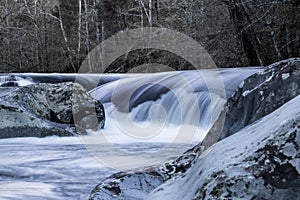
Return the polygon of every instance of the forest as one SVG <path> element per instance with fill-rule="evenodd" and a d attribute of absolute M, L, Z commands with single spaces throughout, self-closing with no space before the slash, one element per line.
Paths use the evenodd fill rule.
<path fill-rule="evenodd" d="M 163 27 L 183 33 L 200 43 L 209 53 L 218 67 L 263 66 L 283 59 L 300 56 L 300 0 L 253 0 L 249 1 L 241 0 L 136 0 L 118 0 L 114 1 L 108 0 L 1 0 L 0 5 L 0 72 L 65 72 L 76 73 L 85 58 L 98 44 L 122 30 L 146 27 Z M 155 49 L 142 49 L 137 51 L 129 52 L 111 65 L 106 72 L 115 72 L 124 73 L 136 65 L 151 62 L 168 64 L 176 70 L 191 69 L 190 65 L 175 55 Z"/>

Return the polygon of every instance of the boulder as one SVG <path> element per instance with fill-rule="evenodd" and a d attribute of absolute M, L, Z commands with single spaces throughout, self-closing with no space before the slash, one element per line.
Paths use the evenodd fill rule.
<path fill-rule="evenodd" d="M 290 59 L 275 63 L 265 68 L 264 72 L 255 74 L 244 80 L 232 97 L 226 102 L 226 114 L 224 126 L 222 130 L 221 139 L 233 134 L 250 124 L 272 112 L 288 101 L 300 94 L 300 58 Z"/>
<path fill-rule="evenodd" d="M 171 161 L 155 167 L 150 167 L 137 171 L 133 171 L 121 172 L 113 175 L 109 177 L 104 180 L 93 189 L 89 198 L 91 200 L 99 200 L 130 199 L 144 199 L 155 189 L 171 178 L 184 174 L 191 166 L 193 162 L 197 156 L 199 149 L 193 148 L 177 158 L 177 159 Z"/>
<path fill-rule="evenodd" d="M 191 168 L 184 174 L 171 179 L 153 191 L 147 197 L 147 199 L 201 199 L 205 200 L 230 199 L 272 199 L 281 200 L 285 199 L 298 200 L 300 196 L 300 156 L 299 152 L 300 140 L 300 95 L 299 95 L 272 113 L 239 131 L 239 132 L 220 141 L 208 149 L 197 158 Z"/>
<path fill-rule="evenodd" d="M 63 125 L 56 124 L 37 116 L 30 112 L 23 109 L 23 108 L 13 105 L 12 106 L 5 104 L 1 103 L 0 110 L 1 119 L 0 120 L 0 139 L 4 138 L 21 137 L 43 137 L 51 135 L 67 136 L 71 136 L 76 134 L 74 127 Z"/>
<path fill-rule="evenodd" d="M 81 85 L 75 83 L 67 82 L 66 83 L 52 84 L 41 84 L 29 85 L 25 87 L 2 88 L 0 99 L 0 111 L 1 115 L 0 124 L 0 128 L 1 138 L 10 137 L 32 136 L 61 135 L 59 136 L 71 135 L 78 133 L 85 133 L 86 128 L 87 129 L 97 130 L 99 128 L 104 128 L 105 115 L 103 105 L 98 101 L 92 98 Z"/>

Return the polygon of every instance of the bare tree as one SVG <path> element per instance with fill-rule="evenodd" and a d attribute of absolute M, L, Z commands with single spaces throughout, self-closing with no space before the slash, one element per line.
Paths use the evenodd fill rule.
<path fill-rule="evenodd" d="M 78 45 L 77 52 L 78 64 L 79 66 L 79 62 L 81 47 L 81 32 L 82 16 L 82 0 L 78 0 L 78 9 L 79 7 L 78 14 Z"/>

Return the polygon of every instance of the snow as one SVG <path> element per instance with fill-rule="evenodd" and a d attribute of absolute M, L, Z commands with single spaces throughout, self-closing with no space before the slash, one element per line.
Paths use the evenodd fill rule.
<path fill-rule="evenodd" d="M 264 81 L 257 86 L 250 90 L 247 90 L 243 92 L 242 96 L 245 97 L 249 94 L 256 90 L 256 89 L 261 88 L 262 85 L 268 82 L 272 81 L 272 80 L 274 77 L 275 72 L 273 72 L 271 76 L 270 76 Z M 260 73 L 259 71 L 258 73 Z M 286 78 L 288 78 L 287 76 Z M 243 83 L 242 85 L 244 85 Z M 240 86 L 239 88 L 241 88 Z"/>
<path fill-rule="evenodd" d="M 267 116 L 241 130 L 237 133 L 219 142 L 211 147 L 205 152 L 201 156 L 192 167 L 185 175 L 168 181 L 151 193 L 147 199 L 155 200 L 166 199 L 193 199 L 194 195 L 198 189 L 204 182 L 207 178 L 204 174 L 212 174 L 212 172 L 224 170 L 223 166 L 233 165 L 243 161 L 245 157 L 261 147 L 270 139 L 275 137 L 275 133 L 279 133 L 283 130 L 289 128 L 289 125 L 295 120 L 299 120 L 300 116 L 300 95 L 298 96 Z"/>
<path fill-rule="evenodd" d="M 239 86 L 240 89 L 244 87 L 244 82 L 243 80 Z"/>
<path fill-rule="evenodd" d="M 283 74 L 282 75 L 282 79 L 284 80 L 290 77 L 290 74 L 289 73 L 285 73 Z"/>
<path fill-rule="evenodd" d="M 242 96 L 245 97 L 250 93 L 253 91 L 251 91 L 247 90 L 243 92 Z"/>

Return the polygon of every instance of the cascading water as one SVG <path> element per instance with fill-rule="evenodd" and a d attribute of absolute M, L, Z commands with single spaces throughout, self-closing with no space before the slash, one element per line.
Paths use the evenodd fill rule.
<path fill-rule="evenodd" d="M 93 88 L 93 86 L 102 85 L 90 91 L 92 95 L 104 103 L 106 114 L 106 126 L 104 130 L 86 136 L 62 138 L 55 137 L 45 138 L 13 138 L 0 140 L 0 155 L 1 159 L 0 166 L 0 199 L 87 199 L 91 190 L 100 180 L 121 169 L 137 168 L 163 162 L 178 155 L 190 147 L 193 142 L 201 141 L 209 128 L 217 117 L 225 101 L 236 89 L 245 78 L 262 69 L 259 68 L 244 68 L 240 69 L 221 69 L 218 73 L 207 71 L 189 71 L 148 74 L 100 75 L 100 83 L 98 83 L 99 75 L 90 75 L 90 79 L 85 75 L 78 75 L 81 83 L 87 88 Z M 28 80 L 51 83 L 75 80 L 74 75 L 48 74 L 23 74 L 16 76 Z M 1 83 L 7 82 L 7 77 L 0 76 Z M 0 89 L 0 96 L 4 92 Z M 18 83 L 23 80 L 17 79 Z M 195 135 L 199 137 L 195 139 Z"/>
<path fill-rule="evenodd" d="M 0 87 L 9 87 L 20 86 L 24 86 L 28 85 L 33 84 L 33 81 L 29 78 L 24 78 L 17 76 L 10 74 L 12 75 L 0 75 Z"/>
<path fill-rule="evenodd" d="M 91 93 L 94 97 L 104 103 L 108 117 L 120 124 L 124 122 L 134 124 L 143 122 L 154 123 L 161 123 L 166 127 L 169 125 L 181 126 L 182 125 L 190 125 L 199 127 L 204 130 L 208 130 L 212 125 L 218 116 L 223 105 L 228 97 L 230 97 L 244 79 L 256 72 L 261 68 L 238 68 L 234 69 L 227 69 L 203 71 L 190 71 L 172 72 L 153 74 L 128 76 L 93 89 Z M 222 83 L 218 83 L 221 79 Z"/>

